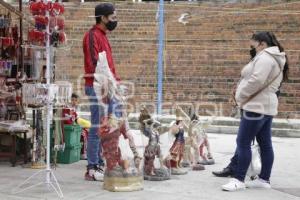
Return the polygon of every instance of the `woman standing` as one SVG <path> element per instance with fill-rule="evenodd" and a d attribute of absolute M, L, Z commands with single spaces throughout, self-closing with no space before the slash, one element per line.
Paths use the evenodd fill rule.
<path fill-rule="evenodd" d="M 251 47 L 250 54 L 254 57 L 243 69 L 241 73 L 241 80 L 236 90 L 235 99 L 242 112 L 241 120 L 237 138 L 237 147 L 236 151 L 237 157 L 237 166 L 233 177 L 228 184 L 221 186 L 224 191 L 234 191 L 249 188 L 271 188 L 270 181 L 270 177 L 274 159 L 274 154 L 272 144 L 271 135 L 272 118 L 278 114 L 278 100 L 277 95 L 282 81 L 288 79 L 288 63 L 284 50 L 276 38 L 275 35 L 269 32 L 258 32 L 251 37 Z M 251 143 L 255 138 L 260 146 L 262 166 L 261 172 L 257 179 L 244 183 L 245 177 L 251 161 Z"/>

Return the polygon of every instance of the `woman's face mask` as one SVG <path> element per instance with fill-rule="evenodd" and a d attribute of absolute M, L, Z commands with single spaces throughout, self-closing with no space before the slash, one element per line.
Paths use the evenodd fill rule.
<path fill-rule="evenodd" d="M 250 52 L 251 59 L 253 59 L 256 55 L 256 50 L 252 45 L 250 48 L 249 54 Z"/>
<path fill-rule="evenodd" d="M 252 60 L 256 55 L 257 53 L 257 51 L 256 49 L 259 45 L 260 44 L 256 45 L 256 47 L 255 46 L 251 44 L 250 47 L 250 51 L 249 52 Z"/>

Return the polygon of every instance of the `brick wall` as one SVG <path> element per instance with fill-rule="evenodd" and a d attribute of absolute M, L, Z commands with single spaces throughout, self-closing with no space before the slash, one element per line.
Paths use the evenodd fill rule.
<path fill-rule="evenodd" d="M 164 96 L 164 109 L 168 109 L 176 102 L 198 105 L 201 114 L 208 114 L 212 111 L 217 115 L 229 115 L 231 108 L 229 101 L 231 88 L 238 80 L 241 69 L 249 60 L 249 39 L 253 32 L 262 30 L 273 31 L 282 43 L 285 48 L 290 60 L 290 81 L 282 85 L 282 95 L 280 99 L 280 117 L 300 118 L 300 44 L 300 2 L 291 3 L 231 4 L 213 4 L 209 3 L 197 4 L 165 4 L 166 14 L 165 22 L 166 34 L 165 38 Z M 119 25 L 116 31 L 109 35 L 113 50 L 117 71 L 123 80 L 132 82 L 135 87 L 134 96 L 128 100 L 135 105 L 133 109 L 138 109 L 138 104 L 156 102 L 156 96 L 157 38 L 158 26 L 156 19 L 157 3 L 149 3 L 133 4 L 129 2 L 117 3 L 119 19 Z M 94 24 L 94 19 L 87 16 L 93 15 L 95 3 L 86 3 L 82 5 L 74 3 L 66 3 L 66 30 L 69 49 L 59 50 L 57 54 L 57 78 L 72 81 L 78 93 L 83 94 L 83 81 L 79 78 L 83 73 L 82 37 L 85 31 Z M 180 15 L 185 12 L 192 13 L 188 24 L 184 25 L 177 22 Z"/>

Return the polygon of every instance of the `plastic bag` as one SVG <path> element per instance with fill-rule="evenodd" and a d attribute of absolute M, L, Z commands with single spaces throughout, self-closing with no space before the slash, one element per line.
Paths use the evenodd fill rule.
<path fill-rule="evenodd" d="M 260 149 L 258 145 L 252 145 L 251 148 L 252 157 L 251 162 L 248 169 L 247 174 L 249 177 L 253 177 L 258 175 L 260 174 L 262 165 L 261 162 Z"/>

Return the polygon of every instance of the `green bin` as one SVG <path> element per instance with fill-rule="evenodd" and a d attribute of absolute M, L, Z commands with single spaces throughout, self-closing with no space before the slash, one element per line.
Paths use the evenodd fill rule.
<path fill-rule="evenodd" d="M 64 138 L 65 146 L 68 147 L 72 147 L 80 145 L 80 140 L 82 129 L 79 125 L 64 125 Z"/>
<path fill-rule="evenodd" d="M 59 151 L 57 154 L 57 163 L 69 164 L 71 163 L 78 162 L 80 159 L 81 148 L 81 144 L 79 144 L 79 145 L 71 147 L 67 147 L 63 150 L 65 151 Z"/>
<path fill-rule="evenodd" d="M 82 129 L 79 125 L 64 125 L 64 134 L 65 150 L 63 151 L 58 151 L 57 154 L 57 163 L 62 163 L 67 164 L 76 162 L 80 160 L 81 146 L 82 145 L 80 141 L 80 140 Z M 54 153 L 53 149 L 54 141 L 53 128 L 52 126 L 50 130 L 51 140 L 51 161 L 53 158 Z"/>

